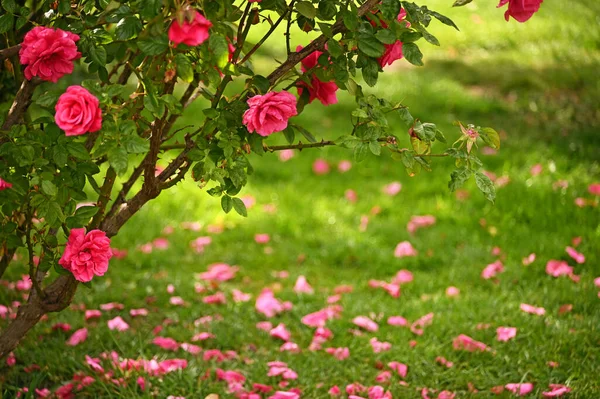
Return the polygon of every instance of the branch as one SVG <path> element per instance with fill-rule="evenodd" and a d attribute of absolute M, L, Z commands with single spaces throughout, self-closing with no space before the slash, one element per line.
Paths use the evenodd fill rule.
<path fill-rule="evenodd" d="M 35 88 L 43 81 L 35 76 L 32 80 L 24 80 L 19 90 L 16 95 L 12 105 L 1 129 L 4 130 L 10 130 L 12 126 L 18 122 L 21 118 L 31 103 L 33 93 Z"/>
<path fill-rule="evenodd" d="M 256 50 L 262 46 L 262 45 L 268 38 L 276 29 L 286 16 L 286 15 L 292 11 L 288 8 L 278 19 L 271 27 L 267 33 L 261 38 L 259 42 L 255 44 L 253 48 L 248 52 L 240 62 L 242 64 L 247 61 Z M 292 3 L 293 6 L 293 0 Z"/>
<path fill-rule="evenodd" d="M 88 230 L 94 229 L 99 225 L 109 201 L 112 190 L 116 180 L 116 173 L 113 167 L 109 167 L 106 173 L 104 183 L 101 189 L 99 197 L 96 206 L 99 210 L 93 218 L 89 226 Z"/>
<path fill-rule="evenodd" d="M 294 4 L 296 0 L 292 0 L 289 6 L 289 13 L 287 23 L 286 31 L 285 35 L 286 39 L 286 47 L 288 58 L 291 53 L 292 53 L 290 43 L 290 32 L 292 21 L 292 12 Z"/>
<path fill-rule="evenodd" d="M 123 184 L 121 190 L 117 196 L 116 200 L 115 200 L 105 218 L 106 219 L 112 218 L 122 204 L 126 202 L 127 195 L 135 183 L 141 175 L 144 169 L 144 161 L 142 161 L 134 170 L 127 182 Z"/>
<path fill-rule="evenodd" d="M 45 297 L 45 292 L 41 288 L 35 272 L 35 266 L 33 257 L 34 253 L 33 246 L 31 240 L 31 221 L 32 215 L 27 215 L 26 235 L 25 235 L 28 254 L 29 271 L 29 275 L 32 282 L 33 287 L 38 296 L 40 296 L 43 300 Z"/>
<path fill-rule="evenodd" d="M 17 45 L 0 50 L 0 61 L 4 61 L 3 60 L 14 56 L 18 54 L 21 47 L 20 43 L 19 45 Z"/>

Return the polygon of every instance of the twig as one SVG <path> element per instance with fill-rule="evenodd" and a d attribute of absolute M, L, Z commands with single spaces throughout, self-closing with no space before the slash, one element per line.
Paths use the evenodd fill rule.
<path fill-rule="evenodd" d="M 43 299 L 45 298 L 45 292 L 41 288 L 36 275 L 35 270 L 35 266 L 33 256 L 34 256 L 33 247 L 31 240 L 31 216 L 33 215 L 28 215 L 27 218 L 26 235 L 25 235 L 28 253 L 29 269 L 29 275 L 33 286 L 39 297 Z"/>
<path fill-rule="evenodd" d="M 113 167 L 109 167 L 106 173 L 104 183 L 101 188 L 99 197 L 96 206 L 99 210 L 94 216 L 89 226 L 89 230 L 96 228 L 99 224 L 105 212 L 106 207 L 108 204 L 112 190 L 116 180 L 116 173 Z"/>
<path fill-rule="evenodd" d="M 290 32 L 292 21 L 292 13 L 294 5 L 296 0 L 292 0 L 289 6 L 289 10 L 287 24 L 285 36 L 286 38 L 286 47 L 288 58 L 291 53 L 290 38 Z"/>
<path fill-rule="evenodd" d="M 276 29 L 286 16 L 287 14 L 291 12 L 288 8 L 270 28 L 265 35 L 261 38 L 259 42 L 255 44 L 253 48 L 249 52 L 245 54 L 244 58 L 240 62 L 242 64 L 248 60 L 254 53 L 257 49 L 261 47 L 263 43 L 267 40 Z"/>

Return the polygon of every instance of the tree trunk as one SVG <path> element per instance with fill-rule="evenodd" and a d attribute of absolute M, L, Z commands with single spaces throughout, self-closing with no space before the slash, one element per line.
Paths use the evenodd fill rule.
<path fill-rule="evenodd" d="M 0 359 L 2 359 L 15 349 L 30 329 L 36 325 L 44 314 L 51 312 L 58 312 L 68 307 L 76 291 L 78 283 L 72 276 L 61 276 L 45 289 L 45 298 L 41 299 L 33 288 L 29 297 L 27 303 L 20 306 L 16 317 L 2 333 L 0 337 Z"/>

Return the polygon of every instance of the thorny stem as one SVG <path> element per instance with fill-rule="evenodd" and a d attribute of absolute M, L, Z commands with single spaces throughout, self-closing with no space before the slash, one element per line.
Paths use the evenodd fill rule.
<path fill-rule="evenodd" d="M 296 0 L 292 0 L 289 6 L 288 10 L 288 15 L 286 31 L 285 35 L 286 39 L 286 49 L 288 57 L 291 53 L 290 38 L 290 32 L 292 21 L 292 11 Z"/>
<path fill-rule="evenodd" d="M 260 40 L 244 57 L 241 61 L 242 64 L 248 60 L 254 53 L 257 49 L 261 47 L 263 43 L 267 40 L 276 29 L 290 11 L 290 9 L 287 9 L 270 28 L 267 32 Z"/>

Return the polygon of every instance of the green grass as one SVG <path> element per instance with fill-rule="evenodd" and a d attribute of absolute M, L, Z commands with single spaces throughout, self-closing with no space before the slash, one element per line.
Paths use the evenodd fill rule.
<path fill-rule="evenodd" d="M 395 376 L 389 386 L 395 397 L 420 398 L 418 388 L 426 387 L 457 392 L 457 397 L 496 397 L 489 388 L 507 383 L 534 382 L 536 398 L 552 383 L 568 384 L 575 399 L 600 397 L 600 300 L 592 279 L 600 275 L 600 215 L 598 207 L 575 207 L 576 197 L 589 197 L 587 185 L 600 180 L 600 105 L 598 5 L 593 0 L 564 3 L 546 1 L 538 14 L 526 24 L 506 23 L 496 5 L 478 1 L 464 9 L 451 9 L 447 1 L 434 1 L 431 7 L 454 18 L 462 32 L 431 24 L 443 47 L 423 45 L 427 66 L 415 69 L 402 60 L 382 74 L 378 94 L 409 105 L 414 116 L 437 123 L 451 140 L 458 137 L 454 120 L 496 127 L 505 137 L 497 156 L 483 156 L 487 171 L 510 176 L 511 183 L 498 190 L 497 204 L 487 203 L 471 181 L 467 188 L 470 198 L 461 202 L 446 187 L 451 164 L 446 159 L 435 163 L 435 171 L 409 179 L 401 165 L 385 156 L 369 158 L 343 175 L 335 170 L 335 163 L 352 155 L 344 149 L 305 151 L 283 164 L 274 156 L 252 157 L 256 171 L 241 195 L 252 194 L 257 203 L 246 218 L 223 214 L 217 201 L 190 182 L 179 185 L 138 213 L 113 241 L 115 247 L 130 249 L 126 260 L 113 260 L 106 277 L 95 279 L 92 291 L 81 287 L 73 303 L 92 309 L 111 301 L 126 304 L 123 311 L 105 312 L 99 322 L 85 322 L 81 310 L 51 315 L 31 332 L 16 351 L 17 366 L 0 368 L 2 392 L 12 398 L 20 387 L 57 387 L 71 380 L 76 371 L 93 375 L 83 358 L 114 350 L 126 358 L 179 357 L 190 360 L 188 369 L 148 380 L 151 386 L 144 394 L 135 386 L 136 373 L 125 376 L 129 385 L 122 388 L 98 378 L 77 397 L 165 397 L 171 394 L 200 399 L 213 392 L 226 397 L 226 383 L 200 377 L 217 367 L 241 371 L 247 378 L 247 387 L 256 382 L 275 385 L 278 380 L 266 377 L 268 361 L 283 360 L 300 375 L 289 387 L 300 387 L 304 398 L 326 398 L 329 387 L 357 382 L 374 386 L 378 362 L 400 361 L 408 365 L 407 387 L 400 386 Z M 257 295 L 264 286 L 273 287 L 278 298 L 294 302 L 294 308 L 271 321 L 285 323 L 303 352 L 299 354 L 279 353 L 280 343 L 254 327 L 263 318 L 254 309 L 254 301 L 242 304 L 214 305 L 205 305 L 194 291 L 194 275 L 217 261 L 241 266 L 236 279 L 221 286 L 227 294 L 233 287 Z M 343 317 L 328 324 L 335 337 L 324 346 L 350 347 L 351 357 L 341 362 L 323 352 L 307 352 L 313 331 L 299 322 L 302 316 L 326 306 L 326 298 L 338 284 L 354 285 L 354 293 L 342 295 Z M 210 331 L 218 337 L 201 345 L 206 349 L 236 350 L 241 358 L 216 365 L 183 352 L 170 353 L 151 345 L 153 327 L 164 324 L 162 335 L 186 343 L 197 331 Z M 334 138 L 346 133 L 351 125 L 347 116 L 355 106 L 339 91 L 340 104 L 326 108 L 315 102 L 298 119 L 319 137 Z M 576 235 L 583 238 L 578 249 L 586 255 L 586 263 L 574 266 L 581 282 L 553 278 L 544 273 L 547 259 L 568 259 L 564 249 Z M 402 295 L 396 299 L 367 285 L 369 279 L 390 279 L 400 268 L 414 272 L 414 282 L 402 286 Z M 386 326 L 386 317 L 399 314 L 412 321 L 431 311 L 436 317 L 420 338 L 405 328 Z M 70 334 L 50 330 L 54 322 L 69 322 L 74 329 L 88 326 L 89 340 L 74 348 L 64 344 Z M 489 344 L 494 352 L 474 353 L 454 351 L 451 340 L 462 333 Z M 371 314 L 380 321 L 380 331 L 357 337 L 349 333 L 353 316 Z M 499 245 L 506 270 L 495 283 L 480 278 L 481 269 L 496 259 L 490 250 Z M 144 254 L 136 248 L 160 236 L 164 226 L 175 226 L 168 250 Z M 438 223 L 411 236 L 405 229 L 411 215 L 435 214 Z M 395 245 L 409 239 L 420 254 L 414 258 L 393 258 Z M 298 297 L 291 289 L 298 275 L 305 275 L 317 293 Z M 202 254 L 195 254 L 188 243 L 199 235 L 211 235 L 213 241 Z M 128 332 L 110 332 L 105 322 L 119 314 L 132 326 Z M 517 338 L 505 343 L 495 341 L 497 326 L 518 327 Z M 393 343 L 392 351 L 374 355 L 367 340 L 372 336 Z M 319 157 L 333 164 L 331 174 L 315 177 L 310 164 Z M 166 286 L 171 283 L 188 304 L 184 307 L 170 306 Z M 381 187 L 393 181 L 402 181 L 403 189 L 395 198 L 382 195 Z M 519 311 L 522 302 L 545 307 L 546 315 L 539 317 Z M 205 328 L 192 325 L 198 317 L 219 314 L 224 317 Z M 253 238 L 257 232 L 271 234 L 270 255 Z M 202 232 L 191 232 L 178 227 L 184 220 L 203 223 Z M 130 318 L 127 310 L 142 307 L 152 310 L 148 318 Z M 12 291 L 0 289 L 0 303 L 23 299 Z M 201 104 L 190 110 L 182 124 L 195 123 Z M 443 292 L 451 284 L 462 290 L 458 298 L 447 298 Z M 456 364 L 448 370 L 435 363 L 436 356 L 444 356 Z M 17 262 L 8 275 L 14 280 L 27 269 Z M 207 234 L 206 225 L 223 224 L 223 234 Z M 359 232 L 361 214 L 371 216 L 367 232 Z M 347 188 L 359 193 L 354 205 L 343 198 Z M 520 260 L 535 251 L 538 260 L 525 268 Z M 532 178 L 529 169 L 539 162 L 545 168 L 541 175 Z M 288 270 L 291 278 L 280 281 L 271 275 L 277 270 Z M 271 40 L 271 52 L 282 57 L 280 40 Z M 559 316 L 557 311 L 562 304 L 573 304 L 573 311 Z M 551 185 L 558 180 L 568 180 L 568 188 L 555 190 Z M 35 362 L 42 370 L 29 374 L 22 369 Z M 270 215 L 261 207 L 273 203 L 278 211 Z M 469 381 L 481 392 L 468 394 Z M 490 329 L 478 330 L 477 323 L 490 323 Z M 378 215 L 369 215 L 375 205 L 382 208 Z M 547 361 L 557 361 L 560 367 L 548 368 Z M 398 135 L 407 129 L 397 120 Z M 266 58 L 256 63 L 259 68 L 268 64 Z M 414 338 L 418 343 L 414 349 L 408 345 Z"/>

